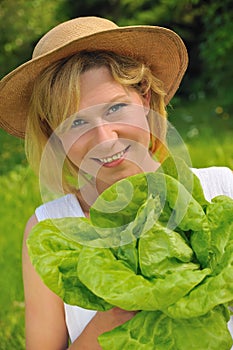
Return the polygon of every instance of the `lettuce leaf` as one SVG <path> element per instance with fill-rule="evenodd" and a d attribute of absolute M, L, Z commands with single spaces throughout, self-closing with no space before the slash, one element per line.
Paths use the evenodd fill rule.
<path fill-rule="evenodd" d="M 142 275 L 137 274 L 126 265 L 124 261 L 116 259 L 109 249 L 102 249 L 98 248 L 84 247 L 81 251 L 77 269 L 78 275 L 83 284 L 96 295 L 105 300 L 111 304 L 126 310 L 161 310 L 179 299 L 202 281 L 209 272 L 209 269 L 199 270 L 195 269 L 191 270 L 181 270 L 176 273 L 168 275 L 164 278 L 147 279 Z"/>
<path fill-rule="evenodd" d="M 103 311 L 110 309 L 112 306 L 102 299 L 93 294 L 80 280 L 79 276 L 77 274 L 77 264 L 82 247 L 80 244 L 64 235 L 58 224 L 65 222 L 61 219 L 55 219 L 59 221 L 54 226 L 54 222 L 50 220 L 46 220 L 38 223 L 33 229 L 28 240 L 28 249 L 32 263 L 46 285 L 59 296 L 68 304 L 75 305 L 88 309 Z M 69 218 L 69 227 L 73 218 Z M 77 222 L 77 217 L 73 219 Z"/>
<path fill-rule="evenodd" d="M 232 342 L 231 337 L 227 328 L 226 323 L 229 318 L 227 309 L 223 306 L 218 306 L 205 315 L 200 317 L 187 320 L 176 319 L 170 318 L 160 311 L 149 312 L 145 311 L 140 312 L 131 320 L 109 332 L 102 334 L 99 338 L 99 343 L 103 349 L 116 349 L 133 350 L 137 349 L 144 350 L 198 350 L 204 350 L 208 349 L 215 350 L 230 349 Z"/>

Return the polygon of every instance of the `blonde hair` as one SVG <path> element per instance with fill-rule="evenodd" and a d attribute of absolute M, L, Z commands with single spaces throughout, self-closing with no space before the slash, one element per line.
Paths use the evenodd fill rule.
<path fill-rule="evenodd" d="M 67 157 L 60 140 L 53 132 L 69 116 L 76 112 L 79 104 L 80 89 L 79 84 L 79 78 L 82 73 L 92 68 L 104 66 L 108 67 L 114 79 L 122 85 L 126 87 L 133 87 L 143 96 L 150 91 L 151 95 L 150 106 L 150 111 L 148 115 L 148 121 L 151 132 L 150 152 L 156 155 L 161 162 L 166 154 L 165 136 L 166 134 L 166 112 L 164 100 L 165 95 L 162 82 L 156 78 L 145 64 L 130 57 L 121 56 L 111 52 L 94 51 L 96 52 L 81 52 L 67 58 L 54 63 L 48 68 L 36 79 L 32 93 L 30 105 L 26 135 L 26 154 L 30 164 L 38 175 L 42 158 L 46 152 L 47 167 L 43 167 L 43 181 L 50 187 L 56 188 L 57 191 L 68 193 L 75 193 L 78 187 L 67 179 L 76 178 L 79 170 Z M 59 158 L 62 163 L 62 168 L 61 181 L 58 180 L 61 169 L 61 163 L 59 163 Z"/>

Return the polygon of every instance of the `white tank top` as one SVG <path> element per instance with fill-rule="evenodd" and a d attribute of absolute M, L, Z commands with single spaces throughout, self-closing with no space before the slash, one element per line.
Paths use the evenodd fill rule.
<path fill-rule="evenodd" d="M 223 167 L 209 167 L 211 168 L 196 169 L 192 169 L 195 174 L 199 177 L 206 199 L 209 201 L 216 196 L 222 194 L 233 198 L 233 173 L 229 168 Z M 40 221 L 51 218 L 74 217 L 84 217 L 84 214 L 78 201 L 73 194 L 69 194 L 42 205 L 36 209 L 35 213 L 38 221 Z M 71 341 L 72 342 L 80 335 L 86 326 L 95 315 L 96 311 L 83 309 L 77 306 L 64 304 L 66 321 L 67 327 Z M 233 337 L 233 316 L 228 324 L 228 326 Z"/>

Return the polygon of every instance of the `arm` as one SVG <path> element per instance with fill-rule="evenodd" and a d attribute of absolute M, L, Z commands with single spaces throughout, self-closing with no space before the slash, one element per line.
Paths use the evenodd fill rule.
<path fill-rule="evenodd" d="M 25 298 L 25 306 L 26 316 L 25 320 L 26 334 L 26 350 L 63 350 L 67 349 L 68 343 L 68 336 L 66 327 L 63 301 L 44 284 L 32 265 L 27 251 L 26 242 L 28 235 L 34 225 L 38 222 L 34 215 L 28 222 L 25 231 L 23 246 L 23 274 Z M 135 312 L 130 312 L 122 310 L 118 308 L 114 308 L 105 312 L 97 312 L 93 318 L 73 344 L 70 345 L 69 350 L 100 350 L 101 348 L 97 340 L 99 335 L 116 327 L 130 319 L 135 315 Z"/>
<path fill-rule="evenodd" d="M 26 350 L 63 350 L 67 348 L 68 340 L 68 336 L 65 323 L 64 309 L 62 300 L 46 287 L 32 265 L 27 251 L 26 242 L 28 235 L 34 225 L 38 222 L 35 216 L 32 216 L 29 220 L 26 226 L 23 244 L 23 252 L 22 256 L 23 260 L 23 276 L 25 300 L 25 320 L 26 342 Z"/>

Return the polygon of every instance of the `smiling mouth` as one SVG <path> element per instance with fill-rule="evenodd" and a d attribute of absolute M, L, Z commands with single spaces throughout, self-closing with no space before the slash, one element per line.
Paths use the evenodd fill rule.
<path fill-rule="evenodd" d="M 124 156 L 130 147 L 130 145 L 128 146 L 123 150 L 109 157 L 103 158 L 92 158 L 102 164 L 106 165 L 117 161 L 124 158 Z"/>

